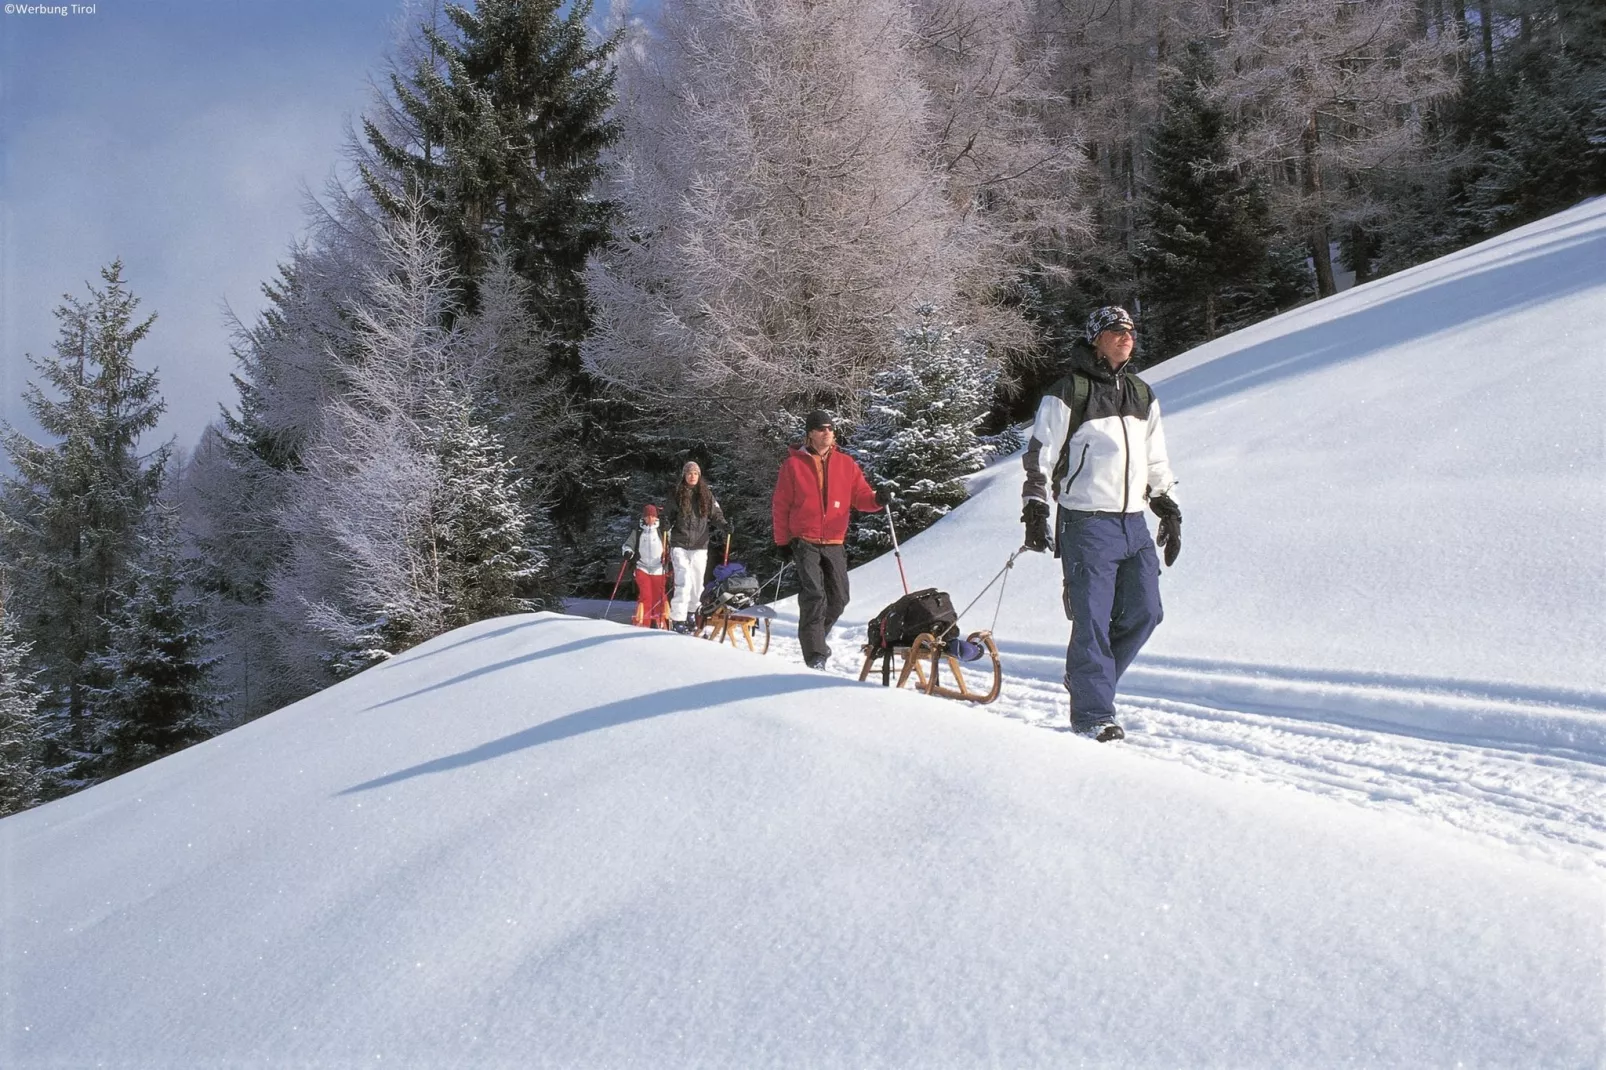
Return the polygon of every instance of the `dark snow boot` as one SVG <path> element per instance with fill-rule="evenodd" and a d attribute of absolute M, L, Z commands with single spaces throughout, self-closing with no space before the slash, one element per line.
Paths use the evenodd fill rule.
<path fill-rule="evenodd" d="M 1106 742 L 1124 739 L 1125 733 L 1121 726 L 1112 720 L 1103 722 L 1097 722 L 1082 728 L 1073 729 L 1079 734 L 1091 737 L 1098 742 Z"/>

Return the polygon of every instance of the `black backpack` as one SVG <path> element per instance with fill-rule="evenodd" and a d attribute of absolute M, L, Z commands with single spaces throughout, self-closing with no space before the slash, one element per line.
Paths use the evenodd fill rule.
<path fill-rule="evenodd" d="M 921 634 L 931 633 L 941 646 L 958 633 L 957 614 L 947 593 L 934 589 L 924 589 L 906 594 L 888 606 L 870 621 L 868 629 L 868 651 L 871 659 L 879 657 L 882 663 L 882 686 L 890 686 L 890 674 L 894 648 L 910 646 Z"/>
<path fill-rule="evenodd" d="M 868 633 L 869 646 L 878 650 L 889 650 L 894 647 L 911 645 L 920 634 L 931 633 L 941 645 L 957 633 L 957 614 L 947 593 L 934 589 L 924 589 L 904 595 L 870 621 Z"/>

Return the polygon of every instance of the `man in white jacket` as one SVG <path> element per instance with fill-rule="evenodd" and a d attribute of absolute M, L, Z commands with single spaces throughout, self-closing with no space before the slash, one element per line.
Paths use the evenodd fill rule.
<path fill-rule="evenodd" d="M 1070 696 L 1072 729 L 1104 742 L 1125 737 L 1114 717 L 1116 683 L 1162 619 L 1157 551 L 1142 511 L 1145 504 L 1159 517 L 1159 541 L 1169 568 L 1180 551 L 1181 512 L 1170 494 L 1175 482 L 1169 465 L 1158 403 L 1148 385 L 1126 369 L 1134 344 L 1134 322 L 1123 308 L 1108 305 L 1090 315 L 1085 332 L 1090 348 L 1076 350 L 1070 374 L 1055 384 L 1041 400 L 1023 461 L 1026 472 L 1022 514 L 1028 550 L 1047 551 L 1052 544 L 1062 564 L 1064 607 L 1072 623 L 1064 681 Z M 1057 511 L 1055 530 L 1050 536 L 1050 517 Z"/>

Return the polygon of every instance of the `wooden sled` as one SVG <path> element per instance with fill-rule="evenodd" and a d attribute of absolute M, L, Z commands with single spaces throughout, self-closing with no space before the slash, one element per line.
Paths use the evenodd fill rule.
<path fill-rule="evenodd" d="M 720 605 L 705 615 L 699 614 L 696 633 L 699 637 L 722 643 L 729 641 L 733 648 L 737 647 L 738 637 L 745 642 L 748 650 L 765 655 L 770 647 L 772 610 L 767 606 L 750 606 L 738 609 Z M 756 631 L 762 621 L 762 647 L 756 642 Z"/>
<path fill-rule="evenodd" d="M 989 630 L 970 633 L 966 641 L 979 645 L 991 662 L 992 678 L 990 689 L 984 692 L 973 689 L 967 681 L 962 660 L 947 651 L 932 633 L 920 634 L 910 646 L 895 647 L 885 652 L 865 646 L 866 658 L 859 677 L 860 682 L 866 680 L 877 661 L 881 659 L 885 678 L 890 678 L 891 659 L 901 658 L 901 670 L 898 674 L 896 686 L 902 688 L 912 675 L 915 679 L 915 689 L 929 695 L 960 699 L 979 704 L 987 704 L 997 699 L 1001 691 L 1002 675 L 998 651 Z M 951 686 L 942 682 L 940 672 L 945 662 L 954 681 Z"/>

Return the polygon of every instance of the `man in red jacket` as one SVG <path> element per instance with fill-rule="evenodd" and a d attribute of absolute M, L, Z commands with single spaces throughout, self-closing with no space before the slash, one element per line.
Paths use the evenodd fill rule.
<path fill-rule="evenodd" d="M 887 501 L 886 492 L 872 490 L 855 460 L 836 449 L 832 416 L 824 410 L 814 410 L 807 419 L 805 447 L 793 449 L 782 463 L 772 501 L 773 538 L 785 557 L 789 555 L 797 567 L 799 579 L 799 637 L 806 662 L 810 668 L 823 669 L 831 652 L 825 638 L 849 601 L 849 583 L 844 546 L 851 508 L 864 512 L 878 512 Z"/>

